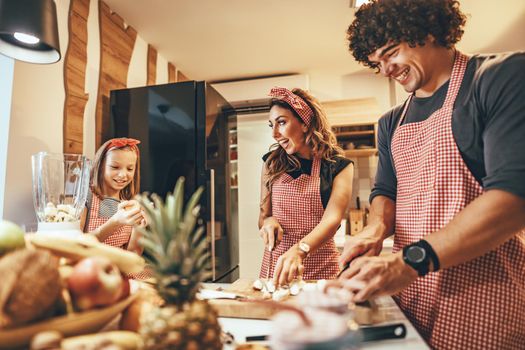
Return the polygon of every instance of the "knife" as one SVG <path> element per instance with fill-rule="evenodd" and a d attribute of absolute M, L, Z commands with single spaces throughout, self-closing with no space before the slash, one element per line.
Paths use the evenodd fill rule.
<path fill-rule="evenodd" d="M 198 294 L 201 299 L 204 300 L 226 299 L 237 300 L 249 300 L 250 298 L 251 297 L 240 295 L 235 293 L 215 290 L 207 289 L 201 289 Z"/>
<path fill-rule="evenodd" d="M 400 339 L 406 337 L 406 326 L 402 323 L 395 323 L 397 324 L 392 324 L 377 326 L 372 326 L 360 327 L 360 331 L 362 336 L 362 341 L 365 342 L 378 340 L 395 339 Z"/>
<path fill-rule="evenodd" d="M 379 326 L 360 327 L 361 339 L 362 342 L 367 342 L 372 341 L 392 339 L 400 339 L 406 337 L 406 326 L 402 323 L 397 323 L 395 324 L 391 324 Z M 246 336 L 246 342 L 255 341 L 263 341 L 268 340 L 269 336 L 265 335 L 256 335 L 252 336 Z"/>

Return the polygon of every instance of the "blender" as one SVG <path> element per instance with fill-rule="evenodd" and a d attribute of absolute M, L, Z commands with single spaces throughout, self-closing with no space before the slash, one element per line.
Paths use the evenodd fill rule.
<path fill-rule="evenodd" d="M 84 209 L 89 187 L 90 162 L 85 156 L 76 154 L 59 154 L 43 152 L 32 155 L 33 200 L 38 222 L 37 234 L 42 234 L 58 236 L 75 237 L 82 235 L 80 224 L 80 218 Z"/>

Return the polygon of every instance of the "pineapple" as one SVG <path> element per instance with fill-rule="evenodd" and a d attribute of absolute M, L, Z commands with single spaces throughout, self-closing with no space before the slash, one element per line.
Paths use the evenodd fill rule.
<path fill-rule="evenodd" d="M 155 204 L 149 201 L 147 195 L 142 195 L 137 198 L 146 211 L 150 226 L 140 229 L 143 236 L 140 241 L 144 247 L 145 257 L 149 264 L 156 280 L 155 289 L 164 302 L 161 307 L 151 305 L 141 313 L 139 332 L 144 339 L 144 349 L 222 349 L 221 337 L 221 329 L 217 319 L 217 314 L 207 301 L 196 300 L 196 295 L 200 287 L 201 282 L 210 277 L 211 273 L 208 264 L 207 242 L 204 227 L 195 228 L 200 207 L 196 205 L 204 189 L 199 188 L 190 199 L 183 214 L 183 196 L 184 178 L 180 177 L 177 183 L 173 194 L 169 193 L 164 203 L 155 193 L 151 196 Z"/>

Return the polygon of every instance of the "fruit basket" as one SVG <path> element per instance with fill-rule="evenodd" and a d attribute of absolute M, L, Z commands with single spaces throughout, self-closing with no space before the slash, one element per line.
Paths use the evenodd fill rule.
<path fill-rule="evenodd" d="M 92 333 L 101 329 L 111 321 L 125 309 L 135 298 L 138 295 L 135 293 L 117 303 L 104 308 L 96 309 L 83 312 L 77 312 L 62 316 L 49 319 L 15 328 L 0 329 L 0 349 L 11 349 L 29 344 L 33 336 L 38 333 L 44 331 L 55 330 L 60 332 L 65 336 L 69 336 Z"/>

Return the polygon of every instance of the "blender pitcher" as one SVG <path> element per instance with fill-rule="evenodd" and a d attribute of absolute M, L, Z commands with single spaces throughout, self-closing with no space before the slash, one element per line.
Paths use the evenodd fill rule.
<path fill-rule="evenodd" d="M 32 155 L 33 200 L 38 222 L 37 234 L 44 234 L 74 237 L 82 234 L 80 226 L 80 217 L 84 209 L 89 187 L 90 162 L 85 156 L 76 154 L 56 154 L 43 152 Z"/>

